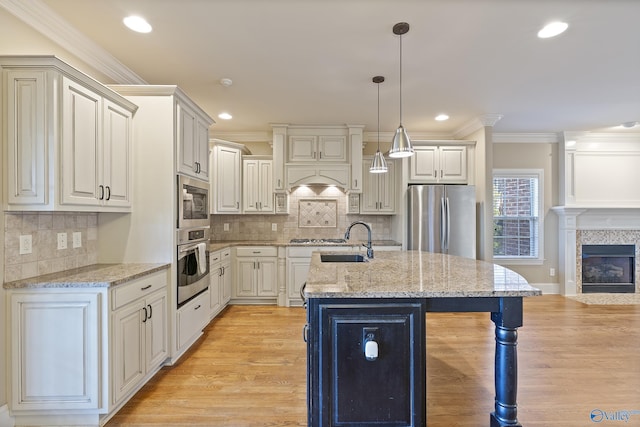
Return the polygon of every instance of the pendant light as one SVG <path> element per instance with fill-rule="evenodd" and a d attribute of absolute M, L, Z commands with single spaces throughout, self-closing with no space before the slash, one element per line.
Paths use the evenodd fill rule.
<path fill-rule="evenodd" d="M 394 24 L 393 33 L 400 36 L 400 117 L 400 124 L 394 135 L 391 148 L 389 151 L 389 157 L 395 158 L 408 157 L 414 155 L 414 151 L 409 137 L 407 134 L 405 129 L 402 124 L 402 35 L 406 34 L 409 30 L 409 24 L 405 22 Z"/>
<path fill-rule="evenodd" d="M 380 113 L 380 97 L 379 93 L 380 85 L 385 80 L 383 76 L 376 76 L 371 80 L 377 84 L 378 89 L 377 90 L 378 95 L 377 106 L 377 110 L 378 114 L 377 119 L 377 150 L 370 166 L 369 171 L 371 173 L 386 173 L 388 169 L 386 162 L 383 155 L 380 150 L 380 119 L 379 121 Z"/>

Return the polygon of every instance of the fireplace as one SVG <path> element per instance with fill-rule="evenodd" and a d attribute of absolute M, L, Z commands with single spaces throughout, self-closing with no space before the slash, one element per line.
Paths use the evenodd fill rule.
<path fill-rule="evenodd" d="M 635 293 L 635 245 L 615 244 L 586 244 L 582 246 L 582 293 Z"/>

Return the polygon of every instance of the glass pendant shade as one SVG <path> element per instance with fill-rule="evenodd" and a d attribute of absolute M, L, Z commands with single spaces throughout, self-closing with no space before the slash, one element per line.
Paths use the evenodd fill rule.
<path fill-rule="evenodd" d="M 410 139 L 406 131 L 401 124 L 396 131 L 392 143 L 392 145 L 389 151 L 389 157 L 396 158 L 408 157 L 414 155 L 414 150 L 411 143 Z"/>
<path fill-rule="evenodd" d="M 369 169 L 369 173 L 386 173 L 388 170 L 387 164 L 382 153 L 381 153 L 379 149 L 376 152 Z"/>

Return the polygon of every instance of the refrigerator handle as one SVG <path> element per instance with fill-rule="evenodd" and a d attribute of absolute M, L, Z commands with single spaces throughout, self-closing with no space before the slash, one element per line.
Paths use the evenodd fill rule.
<path fill-rule="evenodd" d="M 447 254 L 449 250 L 450 230 L 450 219 L 449 200 L 447 196 L 445 199 L 446 220 L 446 246 Z"/>
<path fill-rule="evenodd" d="M 447 245 L 446 247 L 447 225 L 448 227 L 447 220 L 446 200 L 443 196 L 441 199 L 441 214 L 440 235 L 440 239 L 441 249 L 443 253 L 446 253 Z"/>

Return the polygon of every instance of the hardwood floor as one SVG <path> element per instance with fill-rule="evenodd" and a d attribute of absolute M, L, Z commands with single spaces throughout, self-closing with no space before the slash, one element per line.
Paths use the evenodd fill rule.
<path fill-rule="evenodd" d="M 127 426 L 306 426 L 306 357 L 302 333 L 305 317 L 304 309 L 251 306 L 231 306 L 206 329 L 204 337 L 174 366 L 164 368 L 107 423 L 106 427 Z M 636 411 L 624 425 L 640 425 L 640 305 L 586 305 L 555 294 L 525 299 L 525 324 L 519 331 L 518 355 L 519 359 L 519 421 L 526 427 L 560 425 L 564 427 L 582 427 L 596 424 L 589 419 L 592 410 L 598 409 L 612 413 L 618 411 Z M 487 426 L 493 403 L 493 364 L 494 344 L 493 325 L 487 313 L 428 313 L 427 318 L 427 420 L 430 427 L 470 427 Z M 600 425 L 617 425 L 621 423 L 606 420 Z"/>

